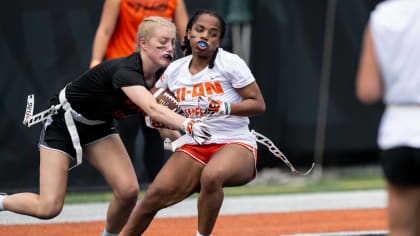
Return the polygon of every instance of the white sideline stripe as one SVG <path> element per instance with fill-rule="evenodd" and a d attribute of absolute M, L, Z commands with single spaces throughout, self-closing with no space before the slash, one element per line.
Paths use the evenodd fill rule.
<path fill-rule="evenodd" d="M 312 233 L 304 234 L 300 234 L 282 235 L 285 236 L 350 236 L 355 235 L 353 236 L 371 235 L 385 235 L 389 232 L 387 231 L 360 231 L 358 232 L 343 232 L 325 233 L 318 233 L 310 234 Z"/>
<path fill-rule="evenodd" d="M 289 194 L 275 195 L 257 196 L 225 197 L 221 211 L 221 215 L 257 213 L 291 212 L 300 211 L 347 209 L 386 208 L 386 194 L 384 190 L 370 190 L 368 191 L 359 191 L 324 193 L 302 194 Z M 87 204 L 69 204 L 65 205 L 60 215 L 53 219 L 49 220 L 41 220 L 33 217 L 25 216 L 5 211 L 0 212 L 0 225 L 13 224 L 31 224 L 54 223 L 71 222 L 94 221 L 101 221 L 105 219 L 108 203 L 91 203 Z M 157 217 L 161 218 L 172 217 L 185 217 L 197 215 L 197 200 L 194 198 L 185 200 L 175 205 L 158 212 Z"/>

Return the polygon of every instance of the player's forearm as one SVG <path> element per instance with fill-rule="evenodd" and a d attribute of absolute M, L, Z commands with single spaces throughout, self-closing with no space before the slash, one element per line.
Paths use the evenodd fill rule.
<path fill-rule="evenodd" d="M 92 56 L 91 60 L 90 65 L 91 68 L 96 65 L 100 63 L 103 59 L 104 58 L 107 46 L 110 39 L 110 35 L 108 35 L 100 31 L 98 31 L 95 37 L 92 49 Z"/>
<path fill-rule="evenodd" d="M 185 30 L 188 22 L 188 15 L 187 10 L 185 4 L 183 0 L 179 0 L 174 14 L 174 22 L 176 26 L 178 36 L 180 41 L 183 42 L 185 34 Z"/>
<path fill-rule="evenodd" d="M 263 100 L 249 99 L 245 99 L 245 100 L 239 103 L 231 103 L 230 106 L 231 110 L 229 115 L 246 116 L 254 116 L 259 115 L 264 113 L 266 108 L 265 104 Z"/>
<path fill-rule="evenodd" d="M 186 119 L 186 117 L 180 115 L 171 110 L 167 107 L 163 105 L 159 104 L 149 91 L 143 86 L 130 86 L 126 87 L 121 88 L 128 97 L 132 101 L 138 106 L 149 116 L 154 120 L 158 122 L 168 126 L 174 129 L 181 129 L 183 123 Z"/>
<path fill-rule="evenodd" d="M 183 123 L 186 119 L 186 117 L 180 115 L 172 111 L 166 107 L 157 103 L 151 105 L 145 110 L 146 114 L 150 116 L 153 120 L 155 120 L 172 128 L 177 129 L 181 129 Z"/>
<path fill-rule="evenodd" d="M 367 104 L 371 104 L 377 102 L 382 98 L 383 94 L 383 86 L 382 77 L 375 53 L 373 42 L 369 28 L 367 27 L 364 34 L 363 49 L 361 55 L 356 81 L 356 95 L 360 102 Z"/>

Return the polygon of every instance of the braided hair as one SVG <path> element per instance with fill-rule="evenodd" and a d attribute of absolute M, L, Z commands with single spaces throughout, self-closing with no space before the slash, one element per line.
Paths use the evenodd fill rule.
<path fill-rule="evenodd" d="M 204 9 L 200 9 L 195 12 L 189 20 L 186 29 L 186 31 L 187 35 L 189 31 L 191 31 L 193 25 L 201 15 L 207 14 L 213 16 L 217 18 L 220 24 L 220 34 L 219 38 L 221 42 L 223 38 L 225 33 L 225 22 L 222 17 L 218 14 L 210 10 Z M 192 49 L 190 44 L 190 40 L 188 38 L 186 34 L 184 37 L 183 44 L 181 48 L 185 53 L 186 56 L 192 54 Z M 218 50 L 216 50 L 211 59 L 209 63 L 209 68 L 213 68 L 214 66 L 214 62 L 217 55 Z"/>

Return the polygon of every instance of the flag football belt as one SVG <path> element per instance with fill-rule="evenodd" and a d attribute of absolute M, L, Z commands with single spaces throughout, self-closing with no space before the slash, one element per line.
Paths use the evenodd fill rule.
<path fill-rule="evenodd" d="M 215 134 L 212 133 L 212 137 L 222 137 L 231 136 L 239 134 L 251 134 L 255 136 L 258 143 L 265 145 L 274 156 L 282 160 L 289 168 L 294 174 L 307 175 L 314 169 L 315 163 L 312 163 L 312 166 L 305 172 L 301 172 L 296 169 L 286 157 L 274 144 L 270 139 L 259 133 L 254 130 L 249 131 L 248 126 L 245 126 L 233 132 L 219 132 Z M 173 152 L 185 144 L 193 141 L 192 137 L 186 134 L 172 142 L 168 138 L 164 140 L 164 149 L 169 150 Z"/>
<path fill-rule="evenodd" d="M 194 142 L 193 138 L 190 135 L 186 134 L 171 142 L 168 138 L 164 140 L 164 148 L 165 150 L 169 150 L 173 152 L 185 144 L 189 143 Z M 223 138 L 227 136 L 232 136 L 240 134 L 250 134 L 248 127 L 249 126 L 244 126 L 234 131 L 228 132 L 223 132 L 211 133 L 211 137 L 214 138 Z"/>
<path fill-rule="evenodd" d="M 106 121 L 96 120 L 90 120 L 84 117 L 71 108 L 70 104 L 65 97 L 66 86 L 59 92 L 59 104 L 53 105 L 48 109 L 34 115 L 33 116 L 34 104 L 34 94 L 28 95 L 27 104 L 25 115 L 23 122 L 24 126 L 30 127 L 46 120 L 52 116 L 58 114 L 59 110 L 62 109 L 64 110 L 64 115 L 66 126 L 70 134 L 73 146 L 76 152 L 76 165 L 70 168 L 71 169 L 78 166 L 82 163 L 82 150 L 79 137 L 74 120 L 87 125 L 95 125 L 104 124 Z"/>

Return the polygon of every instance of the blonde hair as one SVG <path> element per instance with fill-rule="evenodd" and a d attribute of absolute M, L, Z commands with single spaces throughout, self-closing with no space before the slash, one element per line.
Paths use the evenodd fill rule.
<path fill-rule="evenodd" d="M 137 35 L 137 40 L 136 51 L 140 53 L 140 39 L 143 38 L 147 41 L 153 36 L 155 27 L 162 26 L 166 26 L 172 28 L 176 32 L 176 28 L 174 23 L 170 21 L 165 18 L 157 16 L 151 16 L 146 18 L 145 18 L 139 26 L 138 28 Z"/>

